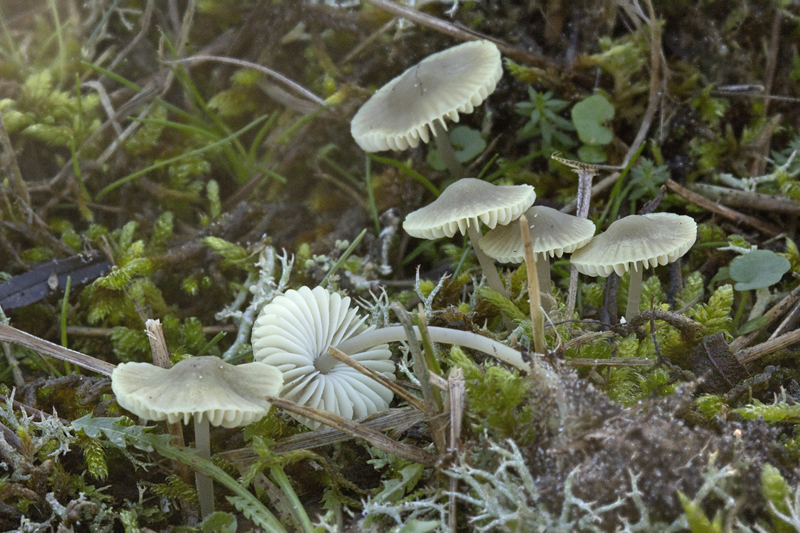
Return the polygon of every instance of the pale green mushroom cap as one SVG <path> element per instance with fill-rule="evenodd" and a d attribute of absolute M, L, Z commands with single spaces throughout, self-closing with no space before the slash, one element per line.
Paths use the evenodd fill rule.
<path fill-rule="evenodd" d="M 494 91 L 502 75 L 502 66 L 500 53 L 496 45 L 488 41 L 470 41 L 431 55 L 382 87 L 361 107 L 351 122 L 351 133 L 357 143 L 364 151 L 401 150 L 418 145 L 420 140 L 427 143 L 432 136 L 434 121 L 439 121 L 446 130 L 445 117 L 454 122 L 459 122 L 459 113 L 470 113 Z"/>
<path fill-rule="evenodd" d="M 533 187 L 529 185 L 499 186 L 474 178 L 464 178 L 453 183 L 431 204 L 407 215 L 403 225 L 404 230 L 413 237 L 431 239 L 454 236 L 456 232 L 466 233 L 469 224 L 477 228 L 480 220 L 491 229 L 499 225 L 505 225 L 519 218 L 535 201 L 536 195 Z"/>
<path fill-rule="evenodd" d="M 586 245 L 594 237 L 595 225 L 590 220 L 573 216 L 545 206 L 532 206 L 524 213 L 530 227 L 531 243 L 535 261 L 545 260 L 549 257 L 560 257 L 565 253 L 570 253 Z M 515 223 L 497 227 L 486 234 L 479 242 L 480 247 L 490 257 L 504 263 L 521 263 L 524 259 L 524 245 L 519 224 Z"/>
<path fill-rule="evenodd" d="M 665 265 L 675 261 L 689 250 L 696 240 L 697 227 L 695 222 L 691 217 L 667 213 L 656 213 L 644 215 L 631 215 L 611 223 L 607 231 L 595 237 L 589 244 L 573 253 L 570 260 L 582 274 L 605 277 L 614 272 L 621 276 L 632 268 L 636 270 L 650 266 Z"/>
<path fill-rule="evenodd" d="M 142 418 L 155 421 L 166 420 L 171 423 L 182 421 L 186 425 L 193 416 L 197 421 L 206 416 L 211 425 L 229 428 L 244 426 L 261 419 L 268 413 L 271 405 L 264 397 L 277 395 L 283 385 L 283 375 L 278 369 L 257 362 L 233 366 L 212 355 L 184 359 L 168 370 L 148 363 L 125 363 L 118 365 L 112 373 L 112 388 L 120 406 Z"/>

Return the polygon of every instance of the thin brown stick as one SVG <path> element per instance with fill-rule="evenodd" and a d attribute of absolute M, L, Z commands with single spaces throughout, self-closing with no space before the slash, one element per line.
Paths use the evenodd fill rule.
<path fill-rule="evenodd" d="M 569 366 L 577 367 L 586 366 L 621 366 L 651 366 L 657 363 L 657 359 L 648 359 L 637 357 L 613 357 L 606 359 L 576 358 L 567 360 L 564 362 Z"/>
<path fill-rule="evenodd" d="M 160 320 L 148 319 L 145 323 L 145 328 L 151 348 L 153 364 L 161 368 L 168 369 L 172 367 L 162 327 Z M 185 444 L 181 422 L 170 423 L 169 421 L 165 422 L 168 433 L 173 436 L 171 443 L 184 448 Z M 180 461 L 173 460 L 173 465 L 181 479 L 188 484 L 192 484 L 192 478 L 189 466 Z"/>
<path fill-rule="evenodd" d="M 116 365 L 92 357 L 60 346 L 7 325 L 0 324 L 0 342 L 8 342 L 26 347 L 39 353 L 72 363 L 78 366 L 98 373 L 103 375 L 110 376 Z"/>
<path fill-rule="evenodd" d="M 329 427 L 322 427 L 313 431 L 290 436 L 277 441 L 274 445 L 270 446 L 270 450 L 279 455 L 299 450 L 304 450 L 337 443 L 352 439 L 354 435 Z M 422 412 L 410 407 L 399 409 L 391 409 L 371 415 L 357 422 L 365 427 L 377 431 L 385 431 L 401 427 L 406 427 L 424 421 L 426 415 Z M 246 466 L 257 459 L 257 454 L 249 447 L 222 452 L 217 455 L 232 463 Z"/>
<path fill-rule="evenodd" d="M 777 351 L 785 348 L 800 341 L 800 328 L 791 332 L 757 345 L 751 348 L 742 350 L 735 355 L 740 363 L 745 364 Z"/>
<path fill-rule="evenodd" d="M 197 55 L 188 58 L 164 62 L 167 64 L 198 63 L 210 61 L 232 64 L 241 67 L 256 70 L 265 74 L 275 80 L 281 83 L 295 92 L 321 107 L 325 107 L 327 105 L 325 101 L 307 89 L 280 73 L 262 65 L 251 62 L 223 56 L 215 56 Z"/>
<path fill-rule="evenodd" d="M 748 225 L 768 235 L 773 236 L 783 233 L 781 228 L 765 222 L 755 217 L 750 216 L 713 202 L 703 196 L 684 187 L 675 182 L 671 179 L 667 179 L 665 183 L 668 189 L 692 203 L 710 211 L 722 217 L 735 222 Z"/>
<path fill-rule="evenodd" d="M 764 329 L 768 327 L 779 317 L 793 307 L 800 298 L 800 285 L 763 315 L 768 321 L 759 329 L 735 339 L 730 345 L 730 350 L 735 353 L 742 349 L 758 336 Z"/>
<path fill-rule="evenodd" d="M 393 381 L 388 379 L 382 374 L 376 372 L 368 368 L 355 359 L 334 347 L 330 346 L 328 352 L 330 356 L 347 365 L 378 382 L 419 410 L 425 412 L 425 405 L 421 400 L 410 393 Z"/>
<path fill-rule="evenodd" d="M 709 199 L 731 207 L 754 209 L 762 211 L 784 213 L 792 215 L 800 215 L 800 203 L 784 197 L 734 189 L 701 183 L 690 184 L 689 189 Z"/>
<path fill-rule="evenodd" d="M 419 11 L 388 0 L 364 0 L 378 8 L 423 26 L 464 41 L 485 40 L 493 42 L 504 55 L 518 61 L 539 67 L 560 70 L 564 70 L 564 66 L 547 58 L 532 53 L 526 50 L 512 46 L 500 40 L 448 22 Z"/>
<path fill-rule="evenodd" d="M 382 434 L 359 423 L 329 412 L 298 405 L 293 402 L 276 397 L 268 395 L 264 398 L 275 406 L 290 412 L 316 421 L 362 439 L 377 447 L 383 451 L 404 459 L 432 467 L 436 465 L 436 457 L 428 452 L 416 447 L 396 441 Z"/>

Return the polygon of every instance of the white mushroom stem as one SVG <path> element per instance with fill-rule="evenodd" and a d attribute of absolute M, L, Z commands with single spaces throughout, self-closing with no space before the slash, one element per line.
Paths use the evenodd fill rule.
<path fill-rule="evenodd" d="M 491 339 L 471 332 L 439 327 L 429 327 L 428 331 L 432 342 L 462 346 L 489 354 L 506 363 L 527 372 L 531 372 L 531 365 L 524 361 L 520 352 Z M 393 326 L 385 328 L 371 330 L 346 340 L 340 344 L 336 348 L 349 355 L 355 354 L 377 345 L 402 341 L 407 339 L 404 328 L 400 326 Z M 419 329 L 415 325 L 414 330 L 417 339 L 421 340 Z M 325 354 L 318 358 L 326 357 L 333 358 Z"/>
<path fill-rule="evenodd" d="M 213 482 L 211 478 L 197 471 L 195 473 L 195 479 L 201 511 L 201 514 L 204 519 L 214 512 L 214 501 Z M 205 414 L 201 414 L 195 417 L 194 423 L 195 437 L 195 445 L 198 456 L 204 459 L 210 460 L 210 442 L 209 419 Z"/>
<path fill-rule="evenodd" d="M 435 140 L 440 157 L 454 179 L 462 179 L 466 174 L 463 166 L 456 158 L 454 149 L 449 139 L 449 135 L 443 125 L 443 120 L 433 120 Z"/>
<path fill-rule="evenodd" d="M 546 254 L 542 254 L 543 258 L 535 261 L 538 276 L 540 292 L 547 296 L 541 302 L 543 310 L 546 312 L 550 312 L 550 301 L 549 297 L 552 293 L 551 280 L 550 261 Z"/>
<path fill-rule="evenodd" d="M 643 271 L 645 267 L 640 263 L 638 264 L 634 264 L 632 269 L 629 271 L 630 275 L 630 279 L 626 312 L 625 317 L 626 321 L 630 322 L 638 313 L 641 296 L 641 291 Z"/>
<path fill-rule="evenodd" d="M 492 259 L 487 256 L 480 247 L 478 243 L 482 236 L 479 229 L 470 220 L 467 227 L 469 238 L 484 275 L 490 287 L 508 299 L 508 294 L 499 275 Z"/>
<path fill-rule="evenodd" d="M 580 218 L 588 218 L 591 197 L 592 183 L 593 178 L 596 174 L 595 169 L 582 169 L 577 171 L 579 179 L 577 197 L 576 216 Z M 567 317 L 571 319 L 575 308 L 577 292 L 578 275 L 578 271 L 575 266 L 571 266 L 567 304 Z"/>
<path fill-rule="evenodd" d="M 469 238 L 484 275 L 490 287 L 504 297 L 508 299 L 509 295 L 500 277 L 492 259 L 483 252 L 479 245 L 479 241 L 482 235 L 479 229 L 468 220 L 467 227 Z M 501 315 L 505 327 L 511 332 L 517 326 L 512 320 L 505 315 Z"/>

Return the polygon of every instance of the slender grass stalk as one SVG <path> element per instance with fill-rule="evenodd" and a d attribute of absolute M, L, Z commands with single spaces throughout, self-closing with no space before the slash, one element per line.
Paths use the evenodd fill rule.
<path fill-rule="evenodd" d="M 442 193 L 436 186 L 421 174 L 417 172 L 407 165 L 401 162 L 391 158 L 378 156 L 374 154 L 367 154 L 369 158 L 379 163 L 385 164 L 396 168 L 404 174 L 410 177 L 422 185 L 436 197 L 438 197 Z"/>
<path fill-rule="evenodd" d="M 61 344 L 64 348 L 68 348 L 67 325 L 67 314 L 69 306 L 69 296 L 71 285 L 71 276 L 67 277 L 65 290 L 62 302 L 60 323 L 61 329 Z"/>
<path fill-rule="evenodd" d="M 327 282 L 331 276 L 333 276 L 336 272 L 352 253 L 364 237 L 367 231 L 365 228 L 354 240 L 339 258 L 330 269 L 320 283 L 320 286 L 325 287 Z"/>
<path fill-rule="evenodd" d="M 367 157 L 365 160 L 365 176 L 366 188 L 368 196 L 368 203 L 373 219 L 375 227 L 376 235 L 380 235 L 381 231 L 380 222 L 371 179 L 371 160 Z"/>
<path fill-rule="evenodd" d="M 130 181 L 149 172 L 189 157 L 200 154 L 226 144 L 233 138 L 240 136 L 265 120 L 268 116 L 263 116 L 258 118 L 236 132 L 216 142 L 169 159 L 161 161 L 115 181 L 101 190 L 96 197 L 98 201 L 112 191 Z"/>
<path fill-rule="evenodd" d="M 280 465 L 270 466 L 270 477 L 279 487 L 290 502 L 289 510 L 298 526 L 302 526 L 302 530 L 306 533 L 313 533 L 316 531 L 309 518 L 302 503 L 293 489 L 289 480 L 284 471 Z"/>

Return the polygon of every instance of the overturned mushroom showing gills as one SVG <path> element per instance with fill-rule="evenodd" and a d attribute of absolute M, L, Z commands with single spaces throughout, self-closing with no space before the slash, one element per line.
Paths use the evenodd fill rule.
<path fill-rule="evenodd" d="M 418 145 L 420 140 L 428 143 L 432 133 L 436 139 L 442 158 L 453 176 L 460 180 L 464 174 L 463 167 L 456 161 L 446 131 L 445 117 L 458 123 L 460 113 L 470 113 L 493 92 L 502 75 L 501 53 L 493 43 L 486 41 L 470 41 L 432 55 L 389 82 L 375 93 L 360 109 L 351 121 L 351 134 L 363 151 L 401 150 Z"/>
<path fill-rule="evenodd" d="M 519 218 L 522 213 L 532 205 L 536 197 L 533 186 L 528 185 L 506 186 L 498 186 L 473 178 L 466 178 L 453 183 L 431 204 L 409 214 L 403 223 L 403 227 L 408 234 L 416 238 L 434 239 L 454 236 L 456 232 L 469 235 L 470 240 L 484 274 L 490 287 L 501 294 L 508 296 L 492 260 L 484 253 L 479 244 L 482 235 L 478 224 L 482 222 L 492 229 L 499 225 L 506 225 Z"/>
<path fill-rule="evenodd" d="M 142 418 L 155 421 L 167 420 L 171 423 L 182 421 L 185 425 L 194 417 L 195 443 L 199 457 L 210 459 L 210 443 L 209 424 L 230 428 L 244 426 L 262 419 L 269 411 L 271 404 L 263 398 L 267 395 L 276 395 L 282 386 L 283 377 L 280 371 L 270 366 L 257 363 L 251 363 L 235 366 L 224 362 L 216 357 L 204 356 L 185 359 L 168 370 L 148 363 L 124 363 L 117 366 L 111 375 L 113 391 L 120 406 Z M 202 514 L 204 518 L 213 512 L 214 504 L 212 480 L 204 475 L 197 472 L 196 479 Z"/>
<path fill-rule="evenodd" d="M 532 249 L 538 272 L 540 291 L 548 295 L 551 293 L 549 258 L 560 257 L 565 253 L 571 253 L 587 244 L 594 237 L 595 225 L 590 220 L 573 216 L 545 206 L 533 206 L 524 213 L 529 223 Z M 480 245 L 486 255 L 503 263 L 521 263 L 524 259 L 524 244 L 519 224 L 510 224 L 496 227 L 481 238 Z"/>
<path fill-rule="evenodd" d="M 639 302 L 641 293 L 642 271 L 649 266 L 665 265 L 675 261 L 686 253 L 695 242 L 697 230 L 696 223 L 691 217 L 667 213 L 655 213 L 643 215 L 631 215 L 612 223 L 607 231 L 594 238 L 589 244 L 573 253 L 571 260 L 579 272 L 591 276 L 606 277 L 615 271 L 620 277 L 627 271 L 631 271 L 627 307 L 625 317 L 628 322 L 638 313 Z"/>
<path fill-rule="evenodd" d="M 394 394 L 386 387 L 328 355 L 328 349 L 367 329 L 364 325 L 365 317 L 358 316 L 356 308 L 350 308 L 350 298 L 331 293 L 321 287 L 314 288 L 302 287 L 298 290 L 289 290 L 265 306 L 254 324 L 252 335 L 254 358 L 257 362 L 276 367 L 284 376 L 284 384 L 279 396 L 301 405 L 332 412 L 349 419 L 358 419 L 387 409 Z M 391 352 L 386 344 L 378 343 L 349 355 L 370 369 L 394 381 L 394 363 L 390 360 Z M 313 429 L 319 427 L 320 423 L 289 413 L 303 424 Z"/>

